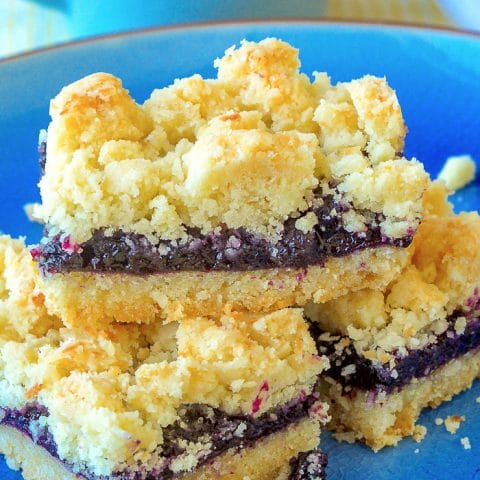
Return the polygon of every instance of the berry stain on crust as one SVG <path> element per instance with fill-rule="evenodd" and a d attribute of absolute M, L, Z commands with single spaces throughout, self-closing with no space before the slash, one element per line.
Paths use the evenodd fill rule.
<path fill-rule="evenodd" d="M 267 381 L 264 381 L 260 387 L 259 392 L 252 403 L 252 409 L 251 407 L 252 414 L 256 414 L 260 409 L 263 401 L 263 397 L 262 393 L 264 392 L 268 392 L 269 390 L 269 385 Z"/>
<path fill-rule="evenodd" d="M 472 296 L 469 297 L 466 302 L 466 307 L 470 310 L 468 311 L 473 312 L 477 310 L 480 310 L 480 292 L 478 288 L 475 288 L 474 292 L 473 292 Z"/>
<path fill-rule="evenodd" d="M 35 246 L 37 247 L 33 247 L 30 249 L 30 253 L 31 255 L 33 260 L 38 260 L 42 255 L 42 250 L 41 246 Z"/>
<path fill-rule="evenodd" d="M 66 236 L 62 241 L 62 245 L 61 243 L 62 248 L 66 253 L 71 254 L 79 253 L 81 248 L 80 245 L 75 243 L 71 241 L 70 236 Z"/>

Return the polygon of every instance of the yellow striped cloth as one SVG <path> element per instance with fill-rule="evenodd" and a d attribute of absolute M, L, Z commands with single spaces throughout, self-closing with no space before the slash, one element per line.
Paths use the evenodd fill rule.
<path fill-rule="evenodd" d="M 67 17 L 65 13 L 44 3 L 38 3 L 26 0 L 0 0 L 0 57 L 6 56 L 70 40 L 70 36 Z"/>
<path fill-rule="evenodd" d="M 362 20 L 377 20 L 404 23 L 416 23 L 425 25 L 444 26 L 453 26 L 448 18 L 443 12 L 438 3 L 434 0 L 328 0 L 326 7 L 326 16 L 332 18 Z"/>
<path fill-rule="evenodd" d="M 66 4 L 63 0 L 45 0 L 36 2 L 31 0 L 0 0 L 0 57 L 2 57 L 74 39 L 69 30 L 69 20 L 66 11 L 56 7 Z M 324 12 L 326 17 L 338 19 L 388 21 L 443 26 L 452 26 L 451 22 L 441 9 L 436 0 L 324 0 L 325 4 Z M 271 16 L 276 16 L 274 11 Z M 300 17 L 302 12 L 297 12 Z"/>

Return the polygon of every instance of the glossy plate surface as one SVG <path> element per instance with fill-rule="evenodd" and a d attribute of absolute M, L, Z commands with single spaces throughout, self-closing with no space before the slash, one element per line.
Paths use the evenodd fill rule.
<path fill-rule="evenodd" d="M 32 242 L 39 239 L 41 228 L 28 223 L 23 211 L 23 204 L 39 199 L 36 184 L 39 175 L 36 149 L 38 130 L 48 126 L 48 102 L 66 84 L 94 71 L 107 71 L 119 76 L 138 102 L 143 102 L 154 88 L 168 85 L 175 79 L 198 72 L 207 77 L 215 76 L 211 60 L 222 55 L 224 50 L 242 39 L 259 40 L 267 36 L 280 37 L 299 48 L 304 72 L 310 74 L 315 70 L 328 71 L 334 81 L 348 80 L 368 73 L 386 77 L 397 92 L 410 133 L 407 137 L 406 156 L 415 156 L 425 163 L 433 177 L 437 174 L 448 155 L 468 153 L 480 161 L 480 37 L 449 32 L 402 27 L 325 23 L 280 22 L 208 25 L 134 33 L 80 43 L 36 53 L 0 63 L 0 230 L 13 236 L 24 235 Z M 475 401 L 480 395 L 480 382 L 472 389 L 436 410 L 424 412 L 420 423 L 428 427 L 426 439 L 418 445 L 408 438 L 395 449 L 385 449 L 376 455 L 361 445 L 338 444 L 327 434 L 323 434 L 322 445 L 330 456 L 329 480 L 450 479 L 480 479 L 480 404 Z M 480 182 L 476 182 L 453 197 L 458 211 L 480 208 Z M 453 414 L 466 415 L 466 420 L 456 435 L 449 435 L 443 426 L 436 426 L 433 419 Z M 20 480 L 22 475 L 11 471 L 0 459 L 0 480 Z M 459 441 L 463 437 L 469 437 L 472 450 L 465 450 Z"/>

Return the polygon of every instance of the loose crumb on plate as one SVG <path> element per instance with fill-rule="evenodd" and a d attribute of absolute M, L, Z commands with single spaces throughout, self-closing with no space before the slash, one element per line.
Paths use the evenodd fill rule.
<path fill-rule="evenodd" d="M 350 444 L 354 444 L 356 440 L 356 437 L 354 432 L 334 432 L 333 437 L 339 442 L 344 442 Z"/>
<path fill-rule="evenodd" d="M 37 223 L 43 223 L 42 220 L 37 217 L 36 217 L 34 212 L 37 207 L 38 209 L 38 204 L 34 203 L 26 203 L 23 208 L 26 215 L 29 221 Z"/>
<path fill-rule="evenodd" d="M 435 424 L 438 426 L 442 425 L 444 422 L 445 421 L 441 418 L 436 418 L 435 420 Z"/>
<path fill-rule="evenodd" d="M 456 433 L 460 427 L 461 423 L 465 421 L 465 416 L 456 415 L 452 415 L 452 416 L 447 417 L 444 422 L 446 430 L 452 434 L 452 435 Z"/>
<path fill-rule="evenodd" d="M 476 398 L 476 403 L 479 403 L 480 405 L 480 396 Z"/>
<path fill-rule="evenodd" d="M 455 191 L 464 187 L 469 183 L 474 180 L 476 172 L 476 163 L 470 155 L 462 155 L 458 156 L 452 156 L 448 158 L 439 174 L 438 178 L 444 181 L 448 188 Z"/>
<path fill-rule="evenodd" d="M 416 448 L 414 451 L 415 454 L 418 454 L 420 451 L 420 449 Z"/>
<path fill-rule="evenodd" d="M 414 441 L 418 443 L 420 443 L 425 437 L 427 433 L 427 429 L 425 426 L 421 425 L 416 425 L 414 429 L 413 436 Z"/>
<path fill-rule="evenodd" d="M 471 446 L 470 441 L 468 437 L 464 437 L 460 439 L 462 445 L 465 450 L 470 450 L 471 448 Z"/>

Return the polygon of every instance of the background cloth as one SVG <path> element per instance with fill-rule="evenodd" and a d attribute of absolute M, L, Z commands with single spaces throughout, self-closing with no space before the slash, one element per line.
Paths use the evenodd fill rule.
<path fill-rule="evenodd" d="M 78 23 L 82 21 L 82 15 L 88 23 L 88 7 L 92 8 L 94 2 L 103 2 L 107 0 L 75 0 L 49 0 L 0 0 L 0 58 L 43 47 L 61 43 L 86 36 L 78 33 Z M 299 2 L 295 0 L 277 0 L 276 5 L 260 11 L 252 8 L 253 16 L 258 18 L 290 16 L 301 17 L 320 17 L 344 20 L 357 20 L 388 21 L 436 26 L 457 26 L 443 10 L 439 1 L 433 0 L 306 0 Z M 225 0 L 221 9 L 211 9 L 204 18 L 182 18 L 183 22 L 215 19 L 222 20 L 246 17 L 245 7 L 241 12 L 242 0 L 229 2 Z M 184 6 L 183 0 L 171 0 L 168 8 L 156 24 L 178 23 L 178 14 Z M 122 30 L 110 24 L 107 14 L 101 21 L 96 33 L 107 33 Z M 200 4 L 204 1 L 207 5 L 207 0 L 197 0 Z M 145 5 L 139 0 L 137 6 Z M 140 26 L 132 23 L 131 28 Z M 123 0 L 117 0 L 119 6 Z"/>

